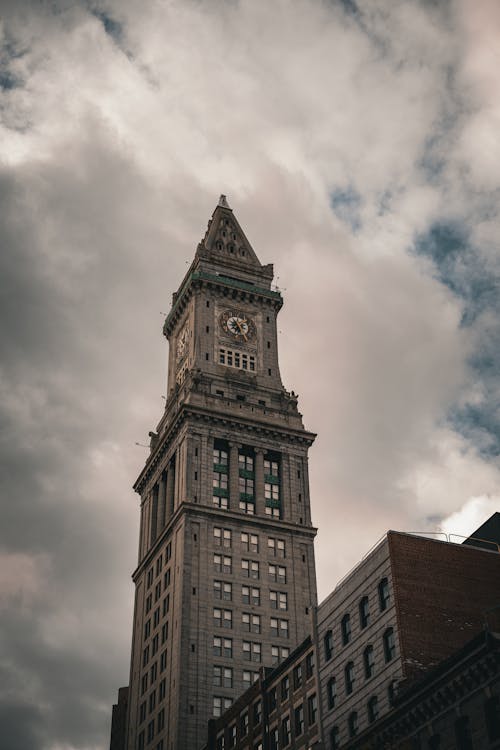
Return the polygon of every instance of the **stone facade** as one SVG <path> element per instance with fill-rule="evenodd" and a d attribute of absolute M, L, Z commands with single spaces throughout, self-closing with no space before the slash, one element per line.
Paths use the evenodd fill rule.
<path fill-rule="evenodd" d="M 163 329 L 169 341 L 168 394 L 165 412 L 151 438 L 151 453 L 134 487 L 142 499 L 138 566 L 132 577 L 136 586 L 126 742 L 126 750 L 194 750 L 206 740 L 207 719 L 221 712 L 242 693 L 260 667 L 278 663 L 312 631 L 312 612 L 317 600 L 313 542 L 316 531 L 311 524 L 307 455 L 315 436 L 304 429 L 295 394 L 285 391 L 279 372 L 276 319 L 283 302 L 279 292 L 271 288 L 273 267 L 261 265 L 223 196 L 177 294 Z"/>

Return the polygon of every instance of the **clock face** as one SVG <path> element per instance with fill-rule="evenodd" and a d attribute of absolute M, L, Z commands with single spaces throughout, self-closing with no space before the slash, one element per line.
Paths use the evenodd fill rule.
<path fill-rule="evenodd" d="M 187 324 L 181 331 L 177 340 L 176 353 L 176 358 L 178 363 L 184 356 L 187 352 L 188 344 L 188 338 L 189 334 Z"/>
<path fill-rule="evenodd" d="M 233 310 L 225 310 L 220 316 L 219 320 L 221 328 L 225 334 L 231 336 L 232 339 L 239 342 L 248 342 L 254 339 L 256 335 L 256 329 L 255 324 L 251 318 L 244 312 Z"/>

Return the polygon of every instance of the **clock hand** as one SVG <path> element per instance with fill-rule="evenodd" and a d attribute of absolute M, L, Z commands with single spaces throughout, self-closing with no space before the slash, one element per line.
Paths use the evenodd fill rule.
<path fill-rule="evenodd" d="M 236 323 L 239 329 L 240 333 L 243 337 L 246 342 L 248 340 L 246 335 L 242 328 L 242 327 L 238 319 L 236 319 Z"/>

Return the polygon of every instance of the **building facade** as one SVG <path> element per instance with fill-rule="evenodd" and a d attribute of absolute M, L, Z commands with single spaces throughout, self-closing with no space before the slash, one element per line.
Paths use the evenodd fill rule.
<path fill-rule="evenodd" d="M 310 748 L 321 749 L 321 738 L 316 661 L 316 650 L 310 635 L 290 655 L 285 661 L 273 669 L 261 669 L 255 682 L 220 718 L 210 720 L 208 730 L 208 743 L 203 750 L 275 750 L 284 749 L 305 750 Z"/>
<path fill-rule="evenodd" d="M 347 747 L 358 735 L 371 736 L 370 726 L 393 709 L 394 701 L 402 689 L 445 660 L 483 629 L 489 611 L 500 603 L 500 555 L 495 551 L 389 531 L 370 553 L 345 577 L 319 606 L 317 633 L 320 693 L 324 744 L 330 750 Z"/>
<path fill-rule="evenodd" d="M 280 376 L 277 346 L 277 316 L 283 302 L 280 292 L 272 288 L 273 266 L 261 264 L 222 195 L 195 257 L 172 302 L 163 330 L 169 342 L 168 393 L 164 414 L 151 437 L 150 454 L 134 488 L 140 495 L 141 518 L 138 566 L 133 575 L 135 600 L 125 748 L 129 750 L 195 750 L 205 742 L 208 718 L 220 715 L 253 681 L 260 668 L 280 663 L 312 630 L 312 614 L 316 601 L 316 584 L 308 475 L 308 450 L 316 435 L 305 430 L 295 394 L 284 389 Z"/>
<path fill-rule="evenodd" d="M 393 711 L 346 744 L 346 750 L 446 750 L 498 750 L 500 746 L 500 634 L 486 631 L 478 635 L 441 664 L 398 695 Z"/>

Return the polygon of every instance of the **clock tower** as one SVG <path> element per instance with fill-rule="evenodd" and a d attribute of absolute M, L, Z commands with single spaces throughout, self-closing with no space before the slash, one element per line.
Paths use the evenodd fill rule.
<path fill-rule="evenodd" d="M 312 631 L 312 607 L 317 603 L 313 541 L 316 531 L 311 524 L 307 454 L 315 435 L 305 430 L 295 394 L 284 389 L 279 371 L 276 318 L 283 302 L 280 292 L 272 287 L 273 266 L 261 265 L 226 200 L 222 195 L 191 265 L 174 296 L 163 330 L 169 342 L 168 393 L 164 414 L 151 436 L 150 455 L 134 486 L 142 501 L 138 564 L 133 576 L 136 589 L 125 749 L 130 750 L 195 750 L 205 742 L 208 719 L 223 712 L 255 679 L 260 667 L 276 665 Z"/>

